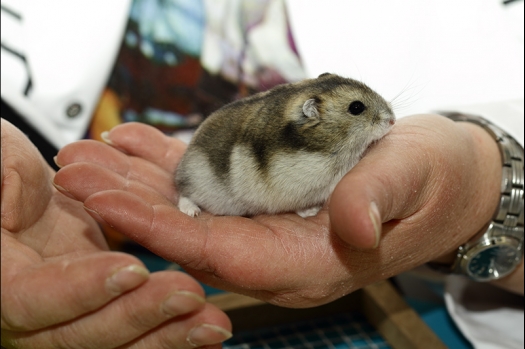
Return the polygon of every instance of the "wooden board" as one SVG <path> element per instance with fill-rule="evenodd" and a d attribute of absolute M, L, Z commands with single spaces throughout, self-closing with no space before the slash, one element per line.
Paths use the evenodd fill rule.
<path fill-rule="evenodd" d="M 430 348 L 445 349 L 445 345 L 408 304 L 401 297 L 389 281 L 382 281 L 366 287 L 331 303 L 317 307 L 305 309 L 291 309 L 271 305 L 249 297 L 232 293 L 227 293 L 208 297 L 208 301 L 226 312 L 232 321 L 234 331 L 243 331 L 320 317 L 344 312 L 355 311 L 361 312 L 394 349 L 426 349 Z"/>

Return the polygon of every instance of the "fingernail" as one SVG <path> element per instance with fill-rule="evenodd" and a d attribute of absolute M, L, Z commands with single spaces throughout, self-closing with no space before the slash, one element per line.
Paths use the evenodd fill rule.
<path fill-rule="evenodd" d="M 54 162 L 59 169 L 63 167 L 63 166 L 59 164 L 57 160 L 57 156 L 54 156 L 53 159 Z"/>
<path fill-rule="evenodd" d="M 100 134 L 101 139 L 102 139 L 106 144 L 113 145 L 112 141 L 109 138 L 109 132 L 107 131 L 105 131 Z"/>
<path fill-rule="evenodd" d="M 106 281 L 106 286 L 109 291 L 114 294 L 117 295 L 134 288 L 146 281 L 149 277 L 149 271 L 143 267 L 139 265 L 132 265 L 119 269 L 109 277 Z"/>
<path fill-rule="evenodd" d="M 371 202 L 369 210 L 369 215 L 374 228 L 375 236 L 375 242 L 373 248 L 377 248 L 378 247 L 381 235 L 382 228 L 382 224 L 381 224 L 379 211 L 376 203 L 375 202 Z"/>
<path fill-rule="evenodd" d="M 232 333 L 220 327 L 213 325 L 207 324 L 203 324 L 194 328 L 188 333 L 187 341 L 191 346 L 196 347 L 207 345 L 217 344 L 222 342 L 232 337 Z"/>
<path fill-rule="evenodd" d="M 58 185 L 53 181 L 52 183 L 55 188 L 61 193 L 66 196 L 72 199 L 77 200 L 69 191 L 62 187 Z"/>
<path fill-rule="evenodd" d="M 189 291 L 180 290 L 175 292 L 171 295 L 162 303 L 161 308 L 164 313 L 171 317 L 189 313 L 201 307 L 205 303 L 205 299 L 197 294 Z"/>

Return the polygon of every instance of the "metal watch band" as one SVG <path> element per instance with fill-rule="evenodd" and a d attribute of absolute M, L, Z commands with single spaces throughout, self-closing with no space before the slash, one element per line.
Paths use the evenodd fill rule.
<path fill-rule="evenodd" d="M 524 223 L 524 149 L 516 140 L 501 129 L 487 120 L 479 116 L 454 112 L 440 112 L 439 114 L 447 117 L 454 121 L 463 122 L 470 122 L 481 126 L 495 140 L 498 145 L 502 161 L 502 171 L 501 194 L 500 203 L 492 219 L 488 224 L 489 230 L 486 228 L 475 235 L 474 240 L 479 239 L 480 235 L 484 233 L 493 236 L 512 236 L 521 242 L 520 247 L 523 255 Z M 457 253 L 456 260 L 453 264 L 448 266 L 436 263 L 428 263 L 433 268 L 444 272 L 453 273 L 461 273 L 459 264 L 469 246 L 473 242 L 472 240 L 459 247 Z"/>
<path fill-rule="evenodd" d="M 474 123 L 480 126 L 487 131 L 498 144 L 502 161 L 502 170 L 501 197 L 500 204 L 493 218 L 494 221 L 508 227 L 524 226 L 524 151 L 520 144 L 503 130 L 479 116 L 454 112 L 441 114 L 455 121 L 462 121 Z"/>

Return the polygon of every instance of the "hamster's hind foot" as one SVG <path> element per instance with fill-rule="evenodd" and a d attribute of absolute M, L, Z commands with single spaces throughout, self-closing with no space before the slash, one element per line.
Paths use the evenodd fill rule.
<path fill-rule="evenodd" d="M 315 206 L 305 209 L 296 211 L 297 214 L 303 218 L 311 217 L 317 215 L 317 213 L 321 210 L 322 206 Z"/>
<path fill-rule="evenodd" d="M 179 210 L 184 213 L 191 217 L 195 217 L 199 215 L 201 211 L 199 207 L 188 198 L 181 196 L 179 199 L 178 206 Z"/>

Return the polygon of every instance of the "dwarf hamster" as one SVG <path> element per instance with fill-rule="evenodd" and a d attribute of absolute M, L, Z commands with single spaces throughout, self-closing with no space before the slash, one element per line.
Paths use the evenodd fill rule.
<path fill-rule="evenodd" d="M 315 215 L 332 192 L 339 180 L 357 163 L 368 146 L 385 135 L 395 123 L 395 116 L 388 102 L 366 85 L 358 81 L 333 74 L 325 73 L 316 78 L 277 86 L 272 89 L 228 104 L 211 114 L 196 131 L 176 171 L 175 183 L 180 196 L 178 206 L 181 211 L 191 216 L 199 215 L 201 208 L 215 215 L 239 215 L 248 216 L 266 213 L 270 214 L 294 211 L 304 217 Z"/>

